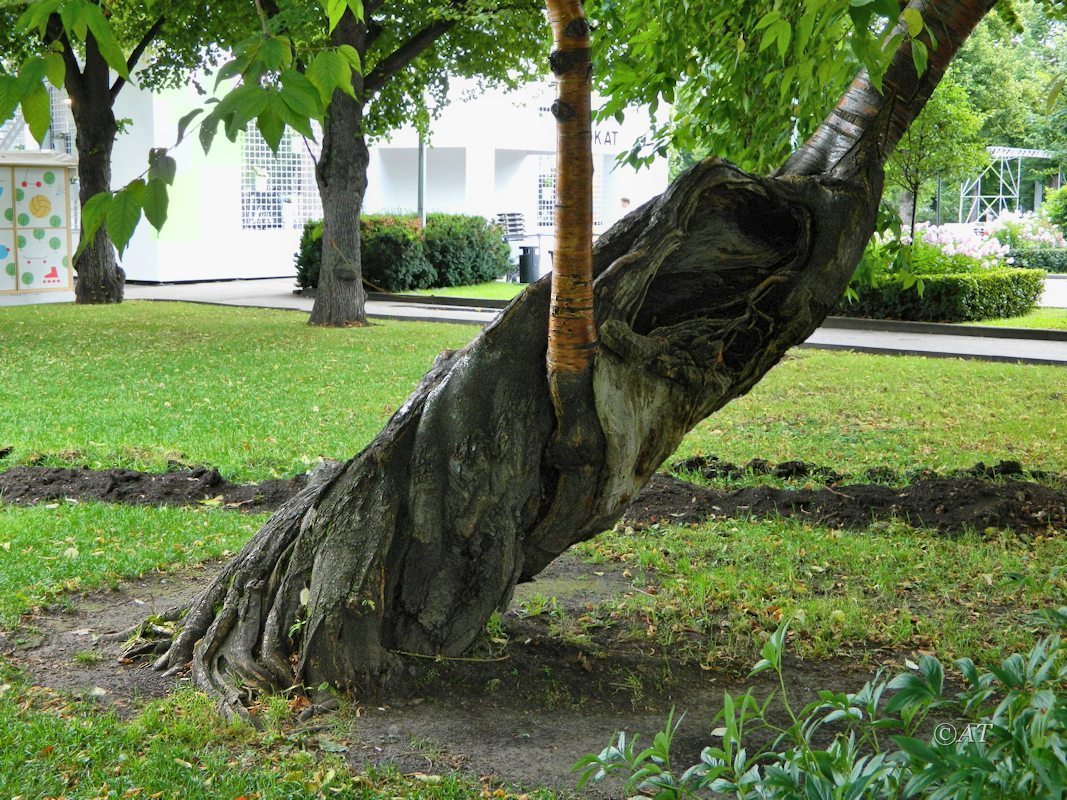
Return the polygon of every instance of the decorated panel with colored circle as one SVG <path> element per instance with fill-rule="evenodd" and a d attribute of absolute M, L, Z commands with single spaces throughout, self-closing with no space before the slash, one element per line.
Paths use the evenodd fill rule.
<path fill-rule="evenodd" d="M 14 180 L 13 190 L 15 201 L 14 214 L 17 227 L 52 228 L 60 228 L 66 225 L 68 213 L 67 202 L 67 186 L 64 169 L 51 167 L 17 167 L 13 170 Z"/>
<path fill-rule="evenodd" d="M 14 225 L 14 220 L 13 199 L 14 195 L 13 186 L 13 170 L 0 167 L 0 230 L 11 230 Z"/>
<path fill-rule="evenodd" d="M 10 230 L 0 229 L 0 292 L 10 292 L 18 289 L 16 255 L 14 244 L 14 232 Z"/>
<path fill-rule="evenodd" d="M 17 274 L 18 278 L 18 287 L 21 291 L 46 289 L 70 288 L 70 273 L 66 242 L 66 229 L 35 228 L 22 231 L 17 234 L 19 253 Z"/>

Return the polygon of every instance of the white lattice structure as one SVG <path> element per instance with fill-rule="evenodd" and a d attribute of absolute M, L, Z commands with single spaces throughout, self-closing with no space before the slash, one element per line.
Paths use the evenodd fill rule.
<path fill-rule="evenodd" d="M 960 188 L 959 221 L 969 223 L 993 220 L 1006 211 L 1020 211 L 1020 191 L 1022 183 L 1022 160 L 1027 159 L 1052 159 L 1054 154 L 1045 150 L 1025 148 L 988 147 L 992 162 L 980 175 L 963 183 Z"/>
<path fill-rule="evenodd" d="M 247 132 L 240 135 L 241 163 L 241 226 L 245 229 L 299 228 L 308 220 L 322 218 L 322 207 L 315 176 L 315 165 L 321 149 L 320 144 L 285 130 L 277 153 L 272 152 L 253 122 Z"/>
<path fill-rule="evenodd" d="M 543 233 L 550 234 L 554 232 L 555 220 L 556 155 L 551 153 L 538 156 L 537 207 L 537 228 Z M 604 182 L 603 178 L 604 170 L 603 163 L 598 163 L 594 170 L 593 181 L 593 228 L 598 231 L 605 226 Z M 604 163 L 604 158 L 600 157 L 595 160 Z"/>

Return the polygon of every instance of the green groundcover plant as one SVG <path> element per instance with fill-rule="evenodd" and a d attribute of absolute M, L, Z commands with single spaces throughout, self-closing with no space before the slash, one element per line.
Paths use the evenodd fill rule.
<path fill-rule="evenodd" d="M 583 757 L 574 768 L 582 773 L 579 786 L 614 775 L 626 778 L 628 793 L 637 792 L 663 800 L 725 796 L 739 800 L 850 800 L 908 798 L 928 800 L 1062 798 L 1067 790 L 1067 647 L 1061 636 L 1067 628 L 1067 606 L 1036 615 L 1041 623 L 1059 631 L 1042 638 L 1026 653 L 1012 655 L 983 671 L 968 657 L 953 662 L 963 690 L 950 692 L 943 664 L 929 655 L 890 680 L 880 672 L 855 693 L 820 691 L 818 700 L 795 712 L 786 693 L 782 661 L 788 628 L 788 620 L 769 638 L 751 675 L 770 670 L 777 674 L 780 691 L 760 703 L 750 691 L 738 698 L 725 694 L 724 707 L 712 723 L 721 743 L 704 748 L 698 764 L 680 770 L 671 762 L 670 745 L 678 726 L 672 715 L 648 748 L 638 749 L 636 738 L 620 733 L 600 754 Z M 777 701 L 791 721 L 783 727 L 772 722 L 769 709 Z"/>

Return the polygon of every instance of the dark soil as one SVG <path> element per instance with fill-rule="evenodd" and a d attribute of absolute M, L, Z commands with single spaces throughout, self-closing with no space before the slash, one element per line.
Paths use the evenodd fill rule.
<path fill-rule="evenodd" d="M 640 732 L 644 744 L 663 727 L 670 711 L 684 716 L 672 749 L 678 764 L 695 764 L 703 747 L 712 742 L 712 719 L 722 705 L 723 691 L 738 696 L 751 686 L 761 698 L 777 688 L 768 673 L 749 682 L 742 671 L 707 671 L 694 664 L 682 664 L 652 642 L 634 643 L 607 631 L 596 643 L 572 644 L 553 627 L 557 619 L 550 611 L 530 617 L 528 601 L 538 595 L 555 597 L 566 617 L 573 619 L 599 602 L 647 585 L 648 575 L 624 575 L 622 566 L 586 564 L 564 555 L 533 582 L 520 587 L 503 621 L 504 638 L 468 659 L 407 659 L 410 674 L 401 691 L 386 698 L 355 698 L 343 705 L 344 735 L 337 734 L 336 717 L 296 723 L 291 735 L 309 747 L 344 753 L 356 769 L 389 764 L 406 773 L 442 774 L 455 770 L 524 788 L 549 787 L 570 795 L 578 777 L 570 769 L 578 757 L 604 749 L 617 731 Z M 142 664 L 119 663 L 121 646 L 103 636 L 138 623 L 148 614 L 189 601 L 218 564 L 208 564 L 199 569 L 124 583 L 118 590 L 88 594 L 78 599 L 72 611 L 53 611 L 27 619 L 19 631 L 0 635 L 0 654 L 40 685 L 73 693 L 129 716 L 139 701 L 164 696 L 175 684 Z M 872 669 L 842 660 L 813 663 L 787 661 L 787 684 L 794 706 L 801 707 L 815 698 L 818 690 L 854 691 L 871 677 Z M 585 788 L 582 797 L 622 797 L 618 782 Z"/>
<path fill-rule="evenodd" d="M 785 489 L 763 486 L 726 491 L 705 488 L 665 475 L 656 475 L 636 498 L 624 516 L 624 523 L 639 529 L 656 523 L 685 524 L 720 517 L 749 517 L 788 516 L 835 528 L 866 529 L 876 520 L 900 519 L 914 525 L 950 532 L 987 528 L 1008 529 L 1023 533 L 1067 529 L 1067 491 L 1035 483 L 1016 480 L 991 481 L 972 477 L 920 478 L 902 489 L 878 484 L 850 484 L 814 489 Z"/>
<path fill-rule="evenodd" d="M 822 488 L 789 489 L 760 486 L 733 490 L 705 488 L 667 475 L 657 475 L 635 499 L 623 520 L 636 528 L 658 523 L 693 523 L 718 517 L 787 515 L 830 527 L 865 529 L 875 520 L 900 519 L 914 525 L 952 532 L 990 527 L 1028 532 L 1067 528 L 1067 490 L 1020 479 L 1028 475 L 1048 480 L 1048 473 L 1025 472 L 1017 462 L 1002 462 L 989 468 L 985 464 L 944 476 L 921 468 L 909 474 L 911 482 L 902 488 L 886 485 L 902 477 L 884 468 L 869 469 L 863 477 L 876 483 L 845 483 L 845 477 L 828 468 L 793 460 L 776 465 L 757 459 L 741 467 L 709 457 L 675 463 L 677 469 L 702 473 L 707 478 L 734 478 L 763 473 L 785 479 L 810 479 L 809 484 L 829 483 Z M 191 505 L 216 500 L 227 507 L 250 511 L 272 511 L 305 485 L 306 476 L 247 485 L 227 483 L 215 469 L 201 468 L 156 474 L 114 469 L 105 471 L 38 467 L 17 467 L 0 472 L 0 500 L 6 503 L 29 504 L 66 498 L 149 505 Z"/>
<path fill-rule="evenodd" d="M 306 476 L 264 481 L 258 484 L 243 485 L 226 482 L 217 470 L 205 467 L 172 471 L 164 473 L 147 473 L 124 469 L 94 470 L 82 468 L 29 467 L 16 467 L 0 472 L 0 500 L 12 504 L 30 504 L 69 498 L 81 501 L 96 501 L 140 505 L 192 505 L 216 499 L 228 507 L 257 512 L 274 510 L 306 485 Z"/>

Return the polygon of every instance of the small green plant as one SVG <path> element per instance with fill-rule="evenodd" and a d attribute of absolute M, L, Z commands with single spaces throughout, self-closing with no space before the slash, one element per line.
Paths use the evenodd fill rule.
<path fill-rule="evenodd" d="M 90 650 L 75 652 L 74 661 L 79 664 L 86 666 L 91 666 L 99 663 L 103 660 L 103 656 L 98 652 Z"/>
<path fill-rule="evenodd" d="M 548 597 L 535 592 L 528 598 L 520 603 L 520 607 L 525 616 L 534 617 L 544 614 L 556 615 L 560 611 L 558 602 L 555 597 Z"/>
<path fill-rule="evenodd" d="M 613 774 L 626 778 L 628 794 L 636 790 L 660 799 L 726 796 L 741 800 L 922 798 L 944 800 L 971 798 L 1062 798 L 1067 782 L 1067 645 L 1058 633 L 1044 637 L 1025 654 L 1014 654 L 983 672 L 967 657 L 953 662 L 965 688 L 952 695 L 946 689 L 944 666 L 929 655 L 890 680 L 880 672 L 856 693 L 819 692 L 819 699 L 796 711 L 790 703 L 781 665 L 788 631 L 787 620 L 770 636 L 751 675 L 771 670 L 779 677 L 777 700 L 790 722 L 777 726 L 768 712 L 775 695 L 760 703 L 750 691 L 736 699 L 727 693 L 713 734 L 722 738 L 721 744 L 704 748 L 699 763 L 680 771 L 671 763 L 670 748 L 678 727 L 672 713 L 649 747 L 639 751 L 636 738 L 620 733 L 600 754 L 583 757 L 574 767 L 581 772 L 579 787 Z M 1041 623 L 1067 631 L 1066 607 L 1040 614 Z M 772 734 L 768 745 L 752 748 L 752 734 Z M 829 745 L 816 744 L 832 734 Z M 930 738 L 919 734 L 932 726 Z"/>

